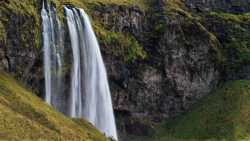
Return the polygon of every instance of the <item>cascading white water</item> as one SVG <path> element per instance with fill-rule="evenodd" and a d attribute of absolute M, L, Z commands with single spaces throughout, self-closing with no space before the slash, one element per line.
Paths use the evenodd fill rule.
<path fill-rule="evenodd" d="M 50 25 L 50 20 L 47 12 L 45 8 L 45 4 L 43 2 L 43 5 L 41 13 L 43 25 L 43 42 L 44 60 L 44 65 L 45 83 L 45 101 L 50 104 L 51 104 L 51 56 L 50 51 L 51 39 L 50 31 L 51 29 Z"/>
<path fill-rule="evenodd" d="M 59 111 L 64 112 L 63 110 L 64 110 L 62 105 L 60 101 L 63 85 L 63 77 L 61 77 L 62 73 L 63 52 L 64 48 L 63 43 L 63 32 L 60 21 L 59 20 L 56 14 L 56 12 L 55 8 L 43 2 L 43 5 L 41 13 L 42 18 L 43 32 L 43 43 L 44 59 L 44 63 L 45 85 L 45 100 L 48 104 L 52 105 L 58 109 Z"/>
<path fill-rule="evenodd" d="M 109 86 L 106 71 L 99 47 L 99 45 L 88 16 L 82 9 L 69 8 L 65 7 L 65 9 L 70 36 L 73 53 L 73 65 L 72 70 L 71 89 L 70 116 L 75 117 L 84 117 L 93 124 L 99 129 L 104 132 L 106 136 L 111 137 L 118 140 L 111 98 Z"/>
<path fill-rule="evenodd" d="M 101 130 L 109 136 L 110 136 L 117 140 L 118 139 L 117 134 L 114 116 L 113 110 L 110 90 L 108 82 L 106 70 L 101 54 L 98 42 L 88 16 L 81 8 L 79 10 L 84 22 L 84 28 L 85 48 L 86 46 L 85 53 L 87 58 L 85 62 L 86 66 L 85 71 L 85 94 L 86 94 L 84 110 L 84 116 L 93 123 Z M 92 105 L 96 105 L 95 106 L 93 110 Z"/>
<path fill-rule="evenodd" d="M 43 27 L 43 39 L 44 61 L 45 87 L 45 100 L 59 111 L 69 115 L 69 116 L 77 118 L 82 118 L 84 117 L 99 129 L 107 136 L 118 140 L 110 92 L 106 71 L 99 47 L 99 45 L 87 14 L 82 9 L 70 8 L 64 7 L 65 10 L 69 34 L 73 57 L 72 63 L 71 84 L 70 95 L 69 100 L 66 99 L 63 82 L 64 76 L 62 69 L 63 65 L 64 42 L 63 39 L 63 29 L 56 13 L 56 9 L 48 4 L 43 3 L 43 7 L 41 12 Z"/>
<path fill-rule="evenodd" d="M 65 9 L 69 31 L 71 41 L 71 45 L 73 53 L 73 63 L 72 67 L 71 86 L 70 107 L 70 116 L 73 117 L 82 117 L 82 100 L 81 95 L 82 97 L 82 93 L 81 84 L 82 86 L 81 80 L 81 76 L 80 55 L 81 57 L 80 50 L 80 41 L 79 37 L 78 28 L 82 28 L 76 23 L 75 16 L 72 10 L 69 9 L 65 7 Z"/>

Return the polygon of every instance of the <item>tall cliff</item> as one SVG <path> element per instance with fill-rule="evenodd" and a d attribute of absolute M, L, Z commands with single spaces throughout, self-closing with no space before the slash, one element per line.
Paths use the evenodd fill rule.
<path fill-rule="evenodd" d="M 213 90 L 217 88 L 218 84 L 231 79 L 249 79 L 250 67 L 249 57 L 250 55 L 250 16 L 248 12 L 250 11 L 249 1 L 245 0 L 235 1 L 225 1 L 209 0 L 205 1 L 191 0 L 154 0 L 150 1 L 142 0 L 137 1 L 131 0 L 112 0 L 108 1 L 104 0 L 93 0 L 95 1 L 79 0 L 51 0 L 61 14 L 63 20 L 62 7 L 63 4 L 72 5 L 84 8 L 91 16 L 93 20 L 96 33 L 98 36 L 108 73 L 116 116 L 120 135 L 125 138 L 129 135 L 149 135 L 153 132 L 154 125 L 166 119 L 170 119 L 192 109 L 192 105 L 208 94 Z M 22 3 L 17 0 L 2 0 L 0 8 L 0 68 L 13 73 L 16 77 L 24 82 L 32 88 L 43 98 L 44 85 L 41 39 L 41 23 L 39 14 L 41 6 L 41 1 L 32 0 L 32 2 L 26 0 Z M 66 66 L 65 71 L 70 67 Z M 66 59 L 70 60 L 69 55 Z"/>

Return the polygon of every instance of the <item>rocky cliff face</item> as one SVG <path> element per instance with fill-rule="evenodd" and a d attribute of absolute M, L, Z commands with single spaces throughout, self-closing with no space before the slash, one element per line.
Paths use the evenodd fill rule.
<path fill-rule="evenodd" d="M 241 19 L 248 19 L 248 16 L 236 15 L 236 20 L 229 22 L 228 18 L 224 19 L 217 13 L 209 13 L 214 10 L 222 10 L 225 12 L 234 12 L 239 13 L 249 10 L 249 2 L 245 0 L 237 1 L 240 6 L 236 5 L 234 1 L 204 1 L 186 0 L 185 3 L 178 0 L 174 1 L 168 0 L 156 0 L 148 3 L 149 8 L 143 9 L 137 6 L 100 3 L 91 3 L 86 6 L 95 24 L 97 34 L 99 37 L 106 66 L 108 71 L 113 99 L 115 112 L 118 119 L 117 121 L 121 137 L 126 140 L 127 135 L 147 135 L 151 133 L 154 124 L 165 119 L 173 118 L 180 114 L 189 110 L 193 104 L 203 97 L 209 94 L 217 85 L 220 80 L 234 79 L 243 78 L 249 74 L 249 67 L 241 67 L 244 64 L 249 64 L 248 56 L 249 38 L 249 21 Z M 6 32 L 6 40 L 0 42 L 0 67 L 5 70 L 12 72 L 38 91 L 39 94 L 43 93 L 42 48 L 37 47 L 36 38 L 35 26 L 33 16 L 24 16 L 8 11 L 7 22 L 3 21 Z M 244 40 L 243 50 L 234 46 Z M 235 38 L 239 35 L 234 33 L 239 33 L 244 30 L 244 38 Z M 241 64 L 239 67 L 231 64 Z M 189 12 L 195 10 L 195 14 Z"/>
<path fill-rule="evenodd" d="M 196 11 L 209 11 L 213 10 L 218 11 L 230 12 L 237 13 L 241 13 L 250 11 L 250 1 L 248 0 L 185 0 L 185 2 L 189 8 L 190 8 Z"/>
<path fill-rule="evenodd" d="M 37 90 L 37 86 L 41 85 L 43 81 L 42 68 L 42 51 L 40 47 L 41 35 L 40 28 L 39 13 L 36 13 L 39 8 L 37 7 L 38 3 L 32 1 L 27 3 L 26 1 L 22 3 L 17 3 L 14 1 L 0 1 L 1 6 L 0 7 L 0 23 L 3 27 L 0 31 L 4 36 L 0 39 L 0 70 L 4 70 L 13 73 L 18 79 L 23 81 L 26 84 L 31 86 L 35 90 Z"/>
<path fill-rule="evenodd" d="M 224 67 L 222 77 L 226 80 L 249 79 L 249 72 L 250 74 L 249 65 L 249 56 L 248 58 L 249 52 L 250 43 L 249 38 L 250 40 L 249 16 L 246 14 L 235 15 L 227 13 L 208 13 L 210 14 L 205 14 L 203 23 L 209 31 L 210 31 L 217 37 L 221 44 L 222 45 L 221 50 L 224 56 L 224 60 L 223 67 Z"/>
<path fill-rule="evenodd" d="M 153 122 L 161 121 L 162 119 L 171 118 L 189 109 L 191 105 L 201 98 L 209 93 L 218 84 L 219 78 L 218 60 L 215 59 L 218 57 L 217 50 L 220 45 L 217 39 L 212 36 L 199 22 L 186 16 L 176 12 L 172 12 L 176 16 L 170 16 L 165 13 L 166 2 L 161 1 L 152 3 L 154 7 L 146 12 L 135 7 L 105 6 L 95 7 L 94 18 L 99 19 L 106 29 L 117 32 L 122 32 L 133 36 L 142 44 L 148 55 L 146 59 L 142 60 L 136 60 L 129 63 L 123 62 L 115 57 L 111 54 L 105 54 L 104 57 L 110 79 L 115 111 L 119 117 L 119 126 L 122 132 L 135 135 L 143 135 L 150 134 Z M 159 18 L 157 22 L 154 22 L 155 18 Z"/>
<path fill-rule="evenodd" d="M 100 5 L 93 5 L 92 9 L 93 11 L 92 15 L 93 15 L 94 20 L 99 20 L 100 23 L 105 27 L 111 31 L 120 32 L 124 32 L 129 33 L 133 35 L 138 38 L 142 38 L 142 34 L 147 26 L 146 22 L 147 22 L 145 17 L 146 15 L 145 11 L 143 11 L 138 7 L 134 6 L 130 7 L 117 5 L 113 4 L 109 5 L 102 4 Z"/>

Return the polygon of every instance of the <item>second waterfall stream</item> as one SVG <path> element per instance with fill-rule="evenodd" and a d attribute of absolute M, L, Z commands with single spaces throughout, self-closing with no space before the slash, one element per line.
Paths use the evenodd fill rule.
<path fill-rule="evenodd" d="M 69 94 L 65 94 L 65 91 L 61 91 L 63 86 L 58 80 L 63 80 L 61 73 L 62 69 L 63 51 L 66 46 L 61 39 L 63 36 L 63 30 L 57 17 L 50 9 L 54 9 L 49 5 L 45 3 L 42 10 L 43 30 L 44 65 L 45 83 L 45 95 L 46 101 L 57 109 L 57 110 L 62 112 L 73 118 L 85 118 L 101 131 L 108 137 L 112 137 L 113 139 L 118 140 L 114 115 L 112 104 L 111 95 L 105 66 L 102 57 L 97 39 L 88 16 L 83 9 L 68 7 L 64 7 L 69 35 L 64 37 L 69 37 L 71 50 L 72 50 L 71 78 L 69 83 L 70 87 Z M 66 99 L 64 95 L 69 95 Z M 56 71 L 56 80 L 54 75 Z M 53 65 L 53 62 L 58 65 Z M 54 84 L 58 84 L 55 87 Z"/>

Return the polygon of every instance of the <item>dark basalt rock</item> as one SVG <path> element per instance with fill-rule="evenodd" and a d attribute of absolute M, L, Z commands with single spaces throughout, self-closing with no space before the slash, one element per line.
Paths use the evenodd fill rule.
<path fill-rule="evenodd" d="M 5 55 L 5 51 L 3 45 L 3 43 L 0 43 L 0 70 L 3 70 L 1 71 L 6 70 L 4 71 L 9 70 L 9 63 L 8 59 Z"/>
<path fill-rule="evenodd" d="M 163 14 L 164 1 L 155 3 L 156 11 L 140 11 L 136 8 L 131 7 L 129 8 L 118 6 L 119 7 L 103 5 L 99 7 L 95 7 L 95 11 L 93 14 L 94 19 L 99 19 L 106 29 L 119 32 L 130 33 L 142 44 L 149 55 L 147 59 L 142 61 L 139 60 L 128 64 L 119 60 L 110 54 L 104 54 L 105 63 L 108 71 L 113 98 L 113 105 L 118 118 L 118 127 L 121 133 L 120 134 L 126 141 L 126 134 L 142 136 L 143 135 L 150 135 L 152 122 L 158 122 L 164 119 L 172 118 L 188 110 L 198 100 L 212 91 L 216 86 L 219 80 L 219 70 L 216 61 L 216 49 L 219 45 L 218 41 L 212 38 L 210 34 L 202 25 L 195 21 L 190 21 L 180 15 L 176 18 L 169 17 Z M 160 31 L 155 31 L 155 26 L 160 23 L 164 25 Z M 160 22 L 153 22 L 156 17 L 161 19 Z M 130 124 L 135 120 L 137 124 Z M 146 122 L 142 119 L 146 119 L 151 122 Z M 158 14 L 151 14 L 158 11 Z M 104 52 L 109 48 L 105 48 Z"/>
<path fill-rule="evenodd" d="M 218 11 L 230 12 L 237 13 L 249 12 L 250 10 L 250 0 L 185 0 L 185 2 L 187 6 L 195 11 L 199 12 L 200 11 L 209 11 L 213 10 Z"/>
<path fill-rule="evenodd" d="M 189 109 L 191 105 L 199 99 L 208 94 L 215 87 L 218 82 L 219 78 L 219 72 L 218 68 L 216 64 L 216 48 L 218 48 L 218 41 L 213 39 L 212 38 L 208 31 L 206 31 L 204 27 L 195 21 L 192 21 L 191 23 L 182 17 L 175 19 L 170 19 L 167 23 L 167 29 L 161 40 L 160 45 L 161 52 L 164 54 L 164 72 L 166 75 L 166 79 L 169 83 L 169 87 L 175 91 L 168 96 L 174 96 L 177 102 L 173 102 L 172 107 L 171 104 L 167 104 L 166 107 L 171 107 L 175 111 L 181 111 Z M 179 106 L 175 107 L 179 100 Z M 176 114 L 170 114 L 170 116 L 174 116 Z M 165 92 L 168 93 L 169 89 Z"/>
<path fill-rule="evenodd" d="M 131 7 L 121 6 L 110 4 L 112 5 L 107 5 L 101 4 L 103 5 L 93 5 L 92 8 L 94 12 L 92 14 L 93 18 L 99 22 L 110 31 L 114 31 L 128 33 L 133 35 L 138 38 L 142 38 L 142 32 L 147 28 L 145 15 L 146 17 L 145 11 L 141 11 L 138 7 Z"/>
<path fill-rule="evenodd" d="M 17 79 L 21 80 L 27 85 L 28 85 L 39 93 L 43 86 L 41 82 L 43 78 L 42 67 L 43 67 L 42 58 L 42 50 L 36 46 L 36 40 L 40 40 L 35 38 L 36 37 L 35 32 L 35 26 L 34 17 L 27 16 L 9 12 L 7 16 L 9 17 L 8 20 L 4 21 L 7 38 L 6 36 L 6 41 L 0 43 L 0 69 L 13 73 Z M 1 14 L 6 14 L 5 12 Z"/>

